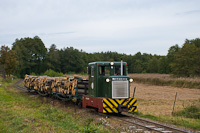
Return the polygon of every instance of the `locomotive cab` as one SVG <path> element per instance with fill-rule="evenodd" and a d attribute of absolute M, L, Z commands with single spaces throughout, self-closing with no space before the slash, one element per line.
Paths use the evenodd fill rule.
<path fill-rule="evenodd" d="M 132 98 L 130 98 L 130 82 L 132 82 L 132 78 L 131 80 L 129 76 L 127 76 L 127 63 L 125 62 L 93 62 L 88 64 L 88 72 L 89 78 L 88 91 L 89 91 L 88 95 L 83 96 L 83 107 L 87 107 L 88 106 L 98 108 L 99 112 L 108 113 L 120 113 L 123 111 L 130 112 L 134 111 L 135 113 L 137 110 L 137 103 L 136 99 Z"/>

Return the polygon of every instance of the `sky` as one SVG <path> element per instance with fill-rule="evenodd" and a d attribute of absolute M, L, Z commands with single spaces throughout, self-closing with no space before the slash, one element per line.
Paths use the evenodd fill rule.
<path fill-rule="evenodd" d="M 0 0 L 0 45 L 8 45 L 10 48 L 17 38 L 21 38 L 39 36 L 42 40 L 47 48 L 54 44 L 60 49 L 65 47 L 72 47 L 89 53 L 109 51 L 134 55 L 138 52 L 151 54 L 166 55 L 170 47 L 177 44 L 181 47 L 186 39 L 194 39 L 200 37 L 200 0 Z"/>

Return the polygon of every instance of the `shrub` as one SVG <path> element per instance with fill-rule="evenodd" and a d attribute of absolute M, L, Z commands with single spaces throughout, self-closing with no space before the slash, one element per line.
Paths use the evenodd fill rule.
<path fill-rule="evenodd" d="M 189 118 L 200 119 L 200 106 L 196 105 L 192 105 L 190 106 L 189 106 L 182 110 L 175 113 L 174 114 L 174 115 L 181 116 Z"/>
<path fill-rule="evenodd" d="M 37 76 L 34 72 L 31 72 L 30 75 Z"/>
<path fill-rule="evenodd" d="M 56 76 L 60 77 L 58 76 L 63 76 L 63 73 L 59 72 L 55 72 L 54 70 L 50 69 L 48 70 L 46 70 L 44 74 L 45 75 L 52 77 L 58 77 Z"/>

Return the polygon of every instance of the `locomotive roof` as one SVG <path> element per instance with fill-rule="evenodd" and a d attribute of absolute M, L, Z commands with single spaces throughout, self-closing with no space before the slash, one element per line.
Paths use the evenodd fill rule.
<path fill-rule="evenodd" d="M 113 61 L 98 61 L 96 62 L 92 62 L 87 65 L 91 65 L 96 64 L 103 65 L 111 65 L 109 64 Z M 122 63 L 118 61 L 119 62 L 113 62 L 115 66 L 116 65 L 120 65 Z M 127 62 L 123 62 L 124 65 L 128 63 Z"/>

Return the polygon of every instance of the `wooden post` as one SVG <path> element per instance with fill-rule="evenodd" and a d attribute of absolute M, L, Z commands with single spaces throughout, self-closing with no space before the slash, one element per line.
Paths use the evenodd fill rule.
<path fill-rule="evenodd" d="M 176 93 L 174 103 L 172 113 L 173 116 L 175 105 L 175 104 L 177 96 L 177 91 Z"/>
<path fill-rule="evenodd" d="M 136 88 L 135 86 L 133 94 L 133 99 L 134 97 Z"/>

